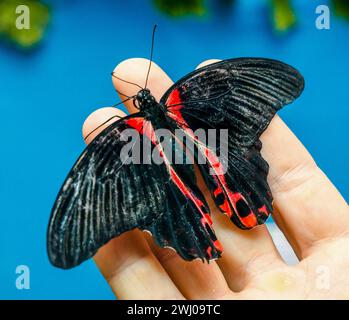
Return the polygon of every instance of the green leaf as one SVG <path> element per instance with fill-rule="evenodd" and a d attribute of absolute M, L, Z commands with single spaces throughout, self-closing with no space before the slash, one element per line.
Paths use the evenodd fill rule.
<path fill-rule="evenodd" d="M 153 0 L 156 7 L 162 12 L 172 17 L 179 17 L 187 15 L 201 15 L 205 14 L 206 10 L 204 0 Z"/>
<path fill-rule="evenodd" d="M 296 24 L 296 17 L 293 10 L 289 0 L 271 0 L 272 10 L 272 17 L 274 28 L 277 32 L 285 32 L 287 31 Z"/>
<path fill-rule="evenodd" d="M 337 15 L 344 18 L 349 19 L 349 1 L 347 0 L 334 0 L 332 1 L 335 12 Z"/>
<path fill-rule="evenodd" d="M 0 0 L 0 39 L 5 40 L 14 44 L 18 47 L 24 49 L 30 49 L 37 45 L 42 39 L 50 18 L 50 11 L 49 6 L 37 0 Z M 16 21 L 20 14 L 16 13 L 16 8 L 20 5 L 26 5 L 29 9 L 30 26 L 29 29 L 18 29 L 16 25 Z"/>

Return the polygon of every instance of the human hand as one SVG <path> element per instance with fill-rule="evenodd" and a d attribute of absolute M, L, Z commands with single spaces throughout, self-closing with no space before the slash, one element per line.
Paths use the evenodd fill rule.
<path fill-rule="evenodd" d="M 216 235 L 224 247 L 222 258 L 209 264 L 196 260 L 191 262 L 183 261 L 173 250 L 158 248 L 148 234 L 135 230 L 125 233 L 109 242 L 98 251 L 94 258 L 97 265 L 118 298 L 123 299 L 349 299 L 349 210 L 346 202 L 324 174 L 316 165 L 308 152 L 279 117 L 276 115 L 260 139 L 263 143 L 262 154 L 270 166 L 268 181 L 274 197 L 274 211 L 273 218 L 288 240 L 300 261 L 296 266 L 287 266 L 280 256 L 265 225 L 246 231 L 240 230 L 224 215 L 216 209 L 201 179 L 199 185 L 210 206 Z M 143 85 L 149 62 L 144 59 L 130 59 L 119 64 L 115 70 L 116 75 L 128 81 Z M 91 114 L 83 125 L 83 137 L 87 135 L 112 116 L 126 116 L 123 112 L 115 108 L 102 108 Z M 153 64 L 148 83 L 148 87 L 158 100 L 173 82 L 157 65 Z M 113 78 L 113 83 L 116 89 L 130 96 L 136 94 L 137 87 Z M 89 143 L 101 130 L 117 119 L 115 118 L 91 134 L 85 142 Z M 130 114 L 137 111 L 130 100 L 125 104 Z M 199 66 L 213 62 L 208 60 Z"/>

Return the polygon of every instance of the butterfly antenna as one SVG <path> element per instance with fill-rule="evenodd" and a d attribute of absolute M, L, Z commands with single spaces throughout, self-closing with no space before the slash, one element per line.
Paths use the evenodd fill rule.
<path fill-rule="evenodd" d="M 125 94 L 121 92 L 115 88 L 115 91 L 119 94 L 127 98 L 127 100 L 132 98 L 132 97 Z"/>
<path fill-rule="evenodd" d="M 134 85 L 141 89 L 144 89 L 139 85 L 137 84 L 123 79 L 115 75 L 114 71 L 111 73 L 112 77 L 113 77 L 117 79 L 126 83 Z"/>
<path fill-rule="evenodd" d="M 151 52 L 150 57 L 149 65 L 147 74 L 145 84 L 145 88 L 147 88 L 147 85 L 150 72 L 152 62 L 153 58 L 153 54 L 154 44 L 155 33 L 157 25 L 155 24 L 153 29 L 152 36 Z"/>
<path fill-rule="evenodd" d="M 116 115 L 115 115 L 111 117 L 98 126 L 85 136 L 84 139 L 85 140 L 93 133 L 101 127 L 107 123 L 111 120 L 115 118 L 121 119 L 123 117 Z M 130 97 L 118 103 L 113 105 L 112 107 L 115 107 L 119 105 L 124 103 L 133 98 L 134 97 Z"/>

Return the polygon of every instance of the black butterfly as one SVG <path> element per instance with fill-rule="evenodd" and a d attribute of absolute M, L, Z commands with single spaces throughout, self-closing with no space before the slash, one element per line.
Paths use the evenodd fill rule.
<path fill-rule="evenodd" d="M 61 268 L 72 268 L 94 255 L 99 248 L 113 238 L 129 230 L 136 228 L 149 231 L 160 247 L 173 247 L 184 260 L 199 258 L 206 261 L 219 258 L 223 250 L 214 233 L 207 203 L 196 185 L 195 175 L 192 164 L 170 164 L 163 153 L 163 147 L 155 132 L 158 128 L 167 128 L 174 134 L 175 130 L 181 130 L 196 148 L 190 150 L 196 161 L 200 155 L 208 161 L 197 165 L 218 208 L 229 217 L 240 229 L 249 229 L 264 223 L 272 211 L 272 196 L 267 182 L 268 164 L 260 155 L 262 145 L 259 138 L 277 111 L 283 106 L 290 103 L 300 95 L 304 86 L 304 80 L 300 73 L 290 66 L 278 61 L 258 58 L 240 58 L 221 61 L 194 71 L 174 84 L 157 103 L 148 89 L 141 89 L 133 99 L 135 104 L 139 106 L 139 112 L 117 121 L 100 133 L 88 146 L 73 167 L 59 193 L 53 208 L 48 229 L 48 255 L 52 264 Z M 122 138 L 124 130 L 131 128 L 138 130 L 140 143 L 150 142 L 166 160 L 161 164 L 125 164 L 120 156 L 121 149 L 129 142 Z M 193 132 L 200 128 L 205 130 L 214 129 L 228 129 L 228 155 L 218 160 L 215 151 L 201 143 Z M 179 144 L 173 139 L 173 150 L 182 152 L 188 146 Z M 217 164 L 226 166 L 227 170 L 224 174 L 217 169 Z"/>

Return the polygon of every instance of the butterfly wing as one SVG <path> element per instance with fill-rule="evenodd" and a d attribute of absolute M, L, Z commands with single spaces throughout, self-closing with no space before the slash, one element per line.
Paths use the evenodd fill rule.
<path fill-rule="evenodd" d="M 151 136 L 151 140 L 160 153 L 170 175 L 171 181 L 176 187 L 171 189 L 172 192 L 167 194 L 167 199 L 170 209 L 165 211 L 163 214 L 143 229 L 151 233 L 156 243 L 162 247 L 169 247 L 173 249 L 185 260 L 192 260 L 198 258 L 209 261 L 210 260 L 219 258 L 223 249 L 214 232 L 208 206 L 203 195 L 197 187 L 195 175 L 192 164 L 194 159 L 188 159 L 188 155 L 182 144 L 177 139 L 171 131 L 167 131 L 169 138 L 165 141 L 159 138 L 153 128 L 148 126 L 144 133 L 148 136 Z"/>
<path fill-rule="evenodd" d="M 117 121 L 106 129 L 93 140 L 82 154 L 71 170 L 60 191 L 53 208 L 48 228 L 47 239 L 48 256 L 52 264 L 58 267 L 66 269 L 78 265 L 95 254 L 99 248 L 113 238 L 126 231 L 136 228 L 155 232 L 156 228 L 163 228 L 161 218 L 165 213 L 167 221 L 183 222 L 190 217 L 194 216 L 206 221 L 206 216 L 199 215 L 209 210 L 199 194 L 195 195 L 184 183 L 171 165 L 167 163 L 158 164 L 150 163 L 147 155 L 143 156 L 139 149 L 145 144 L 157 143 L 151 120 L 147 120 L 140 115 L 134 115 L 122 120 Z M 161 237 L 155 238 L 159 244 L 171 246 L 186 257 L 184 252 L 191 252 L 191 256 L 204 258 L 208 246 L 212 246 L 213 255 L 218 253 L 214 248 L 214 242 L 210 240 L 189 242 L 193 240 L 186 229 L 188 225 L 174 225 L 175 230 L 165 232 L 174 232 L 169 241 Z M 127 157 L 120 156 L 125 149 L 128 155 L 135 155 L 139 157 L 136 161 L 127 162 Z M 176 167 L 185 175 L 192 175 L 192 166 L 183 166 L 182 168 Z M 130 141 L 126 132 L 129 128 L 139 133 L 134 140 Z M 207 240 L 207 234 L 209 228 L 196 233 Z M 159 158 L 161 152 L 160 145 L 156 148 Z"/>
<path fill-rule="evenodd" d="M 120 156 L 121 149 L 129 143 L 123 136 L 125 130 L 131 128 L 128 122 L 132 121 L 141 125 L 144 121 L 144 117 L 134 117 L 127 120 L 121 120 L 114 123 L 106 129 L 93 140 L 81 155 L 68 175 L 58 195 L 52 211 L 48 229 L 47 240 L 48 255 L 52 264 L 61 268 L 69 268 L 74 267 L 95 254 L 98 248 L 114 237 L 130 229 L 147 224 L 156 218 L 158 212 L 163 212 L 164 208 L 163 200 L 166 196 L 165 192 L 161 186 L 168 178 L 165 173 L 164 168 L 160 167 L 151 168 L 148 166 L 142 167 L 132 164 L 125 165 Z M 142 184 L 145 179 L 148 184 Z"/>
<path fill-rule="evenodd" d="M 167 114 L 168 120 L 173 126 L 182 130 L 195 142 L 197 148 L 195 153 L 196 161 L 199 156 L 206 158 L 206 163 L 198 165 L 216 204 L 222 212 L 226 213 L 237 226 L 243 229 L 249 229 L 264 222 L 272 211 L 272 196 L 267 181 L 268 165 L 260 153 L 261 148 L 260 135 L 266 128 L 277 111 L 285 105 L 290 103 L 300 95 L 304 86 L 304 81 L 299 72 L 290 66 L 278 61 L 258 58 L 242 58 L 238 59 L 225 60 L 196 70 L 180 80 L 171 87 L 161 99 L 161 103 L 167 107 Z M 206 146 L 199 141 L 195 133 L 197 129 L 205 129 L 207 134 L 210 129 L 228 129 L 228 136 L 226 140 L 216 137 L 218 144 L 226 147 L 228 151 L 225 155 L 218 157 L 216 150 Z"/>

